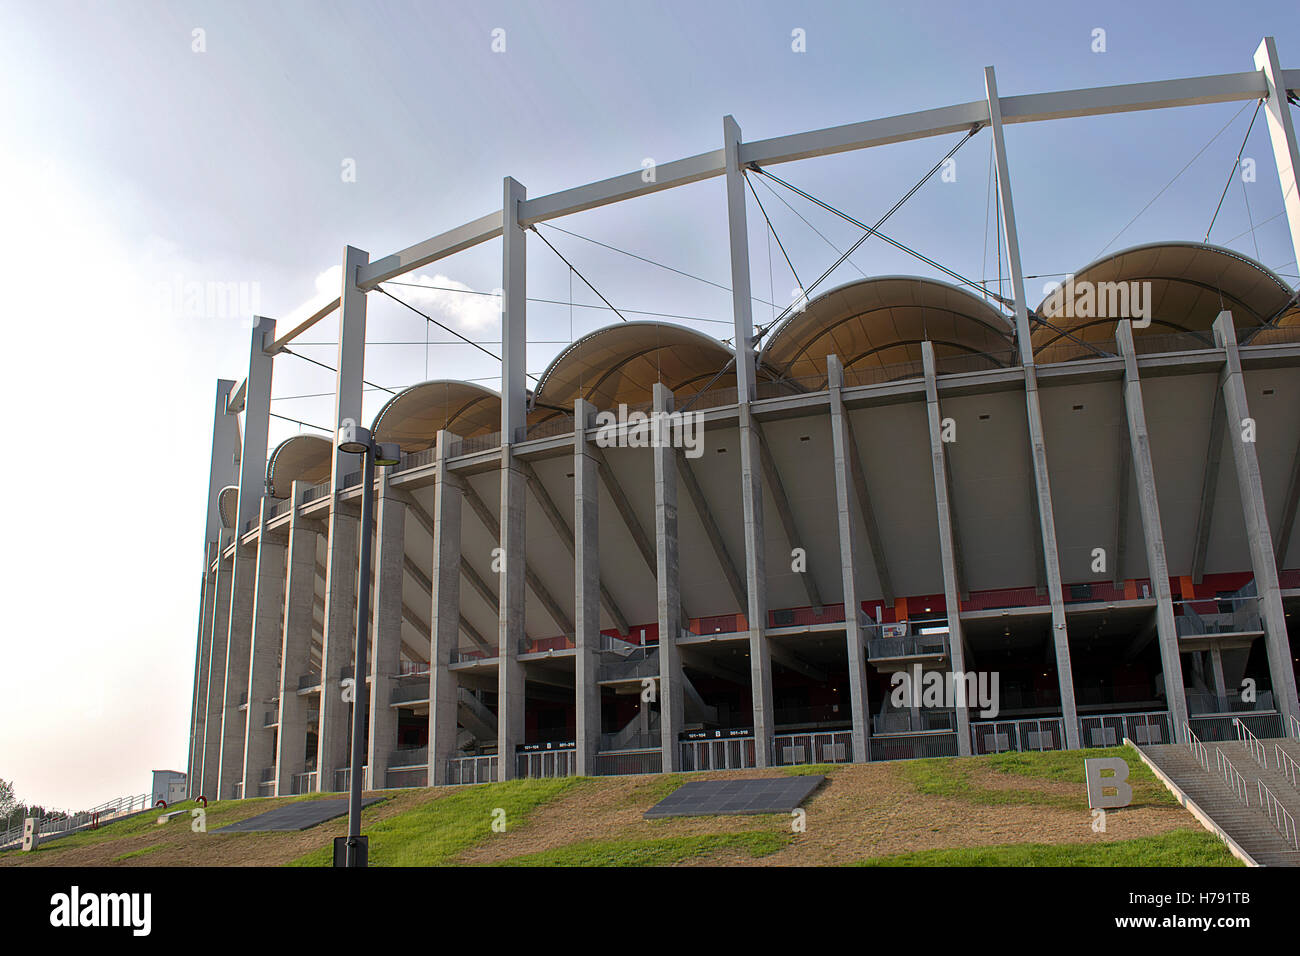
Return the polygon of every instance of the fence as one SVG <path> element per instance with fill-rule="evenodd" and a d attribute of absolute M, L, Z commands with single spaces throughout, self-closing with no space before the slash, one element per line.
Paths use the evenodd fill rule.
<path fill-rule="evenodd" d="M 1168 712 L 1158 712 L 1100 715 L 1093 715 L 1080 718 L 1081 742 L 1083 747 L 1105 747 L 1118 746 L 1126 737 L 1138 744 L 1160 744 L 1174 741 Z"/>
<path fill-rule="evenodd" d="M 417 680 L 400 683 L 393 687 L 390 696 L 390 704 L 421 702 L 428 701 L 430 689 L 428 680 L 421 680 Z"/>
<path fill-rule="evenodd" d="M 1233 719 L 1239 740 L 1250 753 L 1251 757 L 1264 769 L 1268 769 L 1266 753 L 1263 743 L 1238 719 Z"/>
<path fill-rule="evenodd" d="M 973 722 L 970 726 L 973 754 L 978 755 L 1011 751 L 1041 751 L 1065 749 L 1064 723 L 1061 717 L 1010 721 L 993 721 Z"/>
<path fill-rule="evenodd" d="M 756 767 L 755 742 L 752 737 L 731 739 L 684 741 L 680 742 L 682 766 L 682 772 L 692 771 L 733 769 L 747 769 Z"/>
<path fill-rule="evenodd" d="M 651 749 L 634 749 L 616 752 L 603 752 L 595 754 L 591 774 L 599 776 L 661 773 L 662 769 L 662 750 L 658 747 Z"/>
<path fill-rule="evenodd" d="M 852 734 L 848 731 L 776 735 L 774 739 L 777 765 L 792 765 L 851 762 L 853 757 Z"/>
<path fill-rule="evenodd" d="M 389 769 L 400 769 L 416 767 L 428 764 L 428 755 L 427 746 L 419 746 L 417 747 L 402 747 L 391 751 L 389 758 Z"/>
<path fill-rule="evenodd" d="M 118 816 L 147 809 L 151 798 L 150 792 L 117 798 L 90 809 L 73 814 L 51 814 L 37 821 L 36 833 L 43 837 L 67 833 L 85 826 L 96 826 Z M 22 837 L 25 821 L 21 821 L 5 830 L 0 842 L 1 847 Z"/>
<path fill-rule="evenodd" d="M 1248 790 L 1246 780 L 1236 769 L 1228 757 L 1224 755 L 1221 749 L 1216 747 L 1216 769 L 1234 795 L 1244 806 L 1249 807 Z"/>
<path fill-rule="evenodd" d="M 1275 761 L 1279 770 L 1283 774 L 1294 789 L 1300 790 L 1300 766 L 1279 744 L 1275 744 Z"/>
<path fill-rule="evenodd" d="M 945 633 L 891 638 L 872 638 L 867 641 L 868 649 L 868 657 L 871 661 L 923 656 L 937 656 L 948 657 L 948 635 Z"/>
<path fill-rule="evenodd" d="M 1298 838 L 1295 818 L 1281 803 L 1271 789 L 1266 786 L 1262 780 L 1257 780 L 1257 790 L 1260 806 L 1278 831 L 1293 849 L 1300 850 L 1300 838 Z"/>
<path fill-rule="evenodd" d="M 479 755 L 477 756 L 457 757 L 449 758 L 447 768 L 447 785 L 473 784 L 495 782 L 497 778 L 497 755 Z"/>
<path fill-rule="evenodd" d="M 1209 757 L 1207 748 L 1185 721 L 1183 727 L 1188 746 L 1194 758 L 1204 771 L 1209 772 Z"/>
<path fill-rule="evenodd" d="M 915 714 L 911 711 L 901 711 L 876 715 L 872 719 L 873 734 L 882 736 L 896 734 L 920 733 L 940 731 L 955 732 L 956 726 L 955 711 L 937 709 L 921 708 Z"/>
<path fill-rule="evenodd" d="M 874 762 L 879 761 L 956 756 L 958 751 L 956 732 L 950 733 L 928 733 L 905 735 L 877 736 L 871 738 L 869 749 L 869 759 Z"/>
<path fill-rule="evenodd" d="M 314 792 L 316 788 L 317 773 L 314 770 L 309 772 L 293 774 L 291 784 L 291 792 L 296 795 Z"/>
<path fill-rule="evenodd" d="M 1284 736 L 1282 729 L 1283 725 L 1281 714 L 1274 712 L 1262 712 L 1249 715 L 1234 716 L 1189 716 L 1189 724 L 1202 740 L 1210 742 L 1222 742 L 1237 739 L 1236 721 L 1239 721 L 1258 737 L 1267 738 Z"/>
<path fill-rule="evenodd" d="M 522 752 L 516 754 L 516 776 L 522 778 L 552 778 L 572 776 L 576 774 L 576 748 L 559 748 L 551 750 Z"/>

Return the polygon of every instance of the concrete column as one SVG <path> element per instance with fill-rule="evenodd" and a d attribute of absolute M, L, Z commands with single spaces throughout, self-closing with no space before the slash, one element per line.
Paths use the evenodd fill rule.
<path fill-rule="evenodd" d="M 343 700 L 345 672 L 352 667 L 355 636 L 358 564 L 359 558 L 359 516 L 346 509 L 335 492 L 329 522 L 325 590 L 324 636 L 321 660 L 321 690 L 318 727 L 317 786 L 320 791 L 333 791 L 335 771 L 349 768 L 350 714 L 352 704 Z"/>
<path fill-rule="evenodd" d="M 655 519 L 660 679 L 658 691 L 660 714 L 663 772 L 681 770 L 679 736 L 684 724 L 684 680 L 677 638 L 681 630 L 681 602 L 679 584 L 678 518 L 677 499 L 677 459 L 674 448 L 660 442 L 654 442 L 652 447 L 655 485 Z M 670 413 L 674 407 L 673 393 L 659 382 L 653 388 L 655 413 Z"/>
<path fill-rule="evenodd" d="M 1226 700 L 1228 696 L 1221 650 L 1219 644 L 1215 642 L 1210 645 L 1209 654 L 1210 654 L 1212 677 L 1216 696 L 1222 700 Z"/>
<path fill-rule="evenodd" d="M 601 693 L 598 681 L 600 634 L 600 580 L 598 523 L 599 493 L 596 461 L 590 450 L 586 430 L 595 412 L 594 406 L 581 399 L 576 399 L 574 411 L 574 526 L 575 594 L 575 681 L 577 774 L 581 776 L 593 775 L 594 755 L 599 751 L 601 724 Z"/>
<path fill-rule="evenodd" d="M 218 799 L 234 798 L 236 785 L 243 780 L 244 758 L 243 750 L 248 712 L 241 709 L 248 695 L 248 680 L 253 628 L 254 599 L 256 593 L 259 540 L 246 545 L 239 542 L 237 534 L 232 574 L 224 680 L 224 703 L 221 714 L 221 742 L 219 762 L 219 789 L 214 796 Z"/>
<path fill-rule="evenodd" d="M 526 229 L 519 224 L 519 208 L 526 198 L 526 189 L 511 177 L 505 177 L 503 185 L 502 378 L 501 397 L 502 425 L 501 432 L 503 445 L 522 440 L 521 430 L 526 426 L 527 399 L 526 286 Z"/>
<path fill-rule="evenodd" d="M 1294 256 L 1300 262 L 1300 148 L 1297 143 L 1297 136 L 1287 97 L 1287 86 L 1273 37 L 1264 37 L 1254 56 L 1255 68 L 1263 72 L 1268 86 L 1268 95 L 1265 104 L 1269 132 L 1279 176 L 1282 196 Z"/>
<path fill-rule="evenodd" d="M 525 520 L 527 484 L 524 474 L 513 458 L 513 447 L 503 441 L 501 450 L 500 493 L 500 540 L 502 568 L 500 579 L 498 675 L 498 776 L 501 781 L 515 777 L 515 755 L 517 746 L 525 743 L 525 676 L 523 663 L 518 660 L 520 644 L 526 639 L 525 619 L 526 579 Z"/>
<path fill-rule="evenodd" d="M 277 729 L 265 726 L 267 711 L 279 709 L 274 699 L 279 692 L 280 664 L 283 636 L 281 617 L 283 612 L 286 583 L 286 542 L 283 532 L 268 534 L 267 525 L 275 500 L 269 497 L 262 500 L 254 598 L 252 644 L 247 677 L 248 703 L 246 714 L 242 777 L 245 797 L 263 795 L 260 787 L 263 770 L 274 769 Z"/>
<path fill-rule="evenodd" d="M 1300 712 L 1285 617 L 1255 444 L 1256 440 L 1274 440 L 1272 436 L 1259 436 L 1250 415 L 1234 325 L 1230 311 L 1220 313 L 1214 324 L 1215 343 L 1225 351 L 1226 359 L 1220 378 L 1227 419 L 1227 427 L 1237 471 L 1239 491 L 1249 544 L 1260 611 L 1266 636 L 1268 661 L 1276 706 L 1285 715 L 1300 717 Z M 1245 437 L 1249 425 L 1251 429 L 1250 440 Z"/>
<path fill-rule="evenodd" d="M 204 741 L 209 661 L 211 650 L 210 635 L 213 615 L 216 578 L 215 564 L 217 557 L 217 545 L 215 541 L 205 545 L 202 592 L 196 659 L 195 690 L 192 714 L 189 766 L 187 773 L 187 796 L 194 797 L 199 791 Z"/>
<path fill-rule="evenodd" d="M 187 792 L 190 797 L 198 795 L 201 784 L 208 681 L 208 671 L 211 648 L 210 636 L 214 577 L 213 564 L 216 559 L 216 546 L 221 527 L 219 500 L 221 489 L 237 482 L 240 451 L 238 415 L 228 412 L 229 398 L 235 384 L 232 380 L 219 379 L 216 385 L 204 547 L 203 583 L 201 592 L 199 629 L 196 642 L 195 691 L 192 711 L 190 755 L 187 772 Z"/>
<path fill-rule="evenodd" d="M 229 529 L 222 529 L 218 531 L 216 565 L 214 577 L 213 610 L 207 639 L 209 648 L 207 667 L 204 736 L 198 793 L 214 800 L 219 798 L 218 789 L 221 748 L 221 725 L 224 702 L 227 640 L 233 567 L 233 559 L 224 557 L 224 552 L 233 537 Z"/>
<path fill-rule="evenodd" d="M 432 592 L 428 752 L 429 763 L 428 780 L 430 785 L 441 785 L 447 782 L 447 761 L 456 751 L 457 732 L 458 680 L 450 668 L 459 641 L 461 556 L 462 479 L 450 472 L 447 465 L 450 449 L 459 439 L 448 431 L 439 431 L 437 438 L 437 476 L 434 488 Z"/>
<path fill-rule="evenodd" d="M 999 194 L 1003 208 L 1003 233 L 1013 294 L 1017 342 L 1025 377 L 1027 419 L 1036 491 L 1046 581 L 1051 606 L 1052 634 L 1067 747 L 1076 750 L 1080 745 L 1079 724 L 1073 682 L 1049 476 L 1045 447 L 1045 431 L 1043 426 L 1020 255 L 1000 104 L 993 67 L 986 67 L 985 78 Z"/>
<path fill-rule="evenodd" d="M 1170 710 L 1173 736 L 1176 742 L 1185 742 L 1183 727 L 1188 717 L 1186 698 L 1161 519 L 1140 381 L 1130 321 L 1124 319 L 1118 323 L 1116 337 L 1120 353 L 1124 360 L 1124 398 L 1146 551 L 1149 575 L 1157 602 L 1156 621 L 1166 696 Z"/>
<path fill-rule="evenodd" d="M 754 399 L 755 369 L 754 339 L 746 207 L 746 193 L 744 172 L 739 159 L 741 131 L 734 118 L 728 115 L 723 120 L 724 152 L 730 247 L 737 390 L 741 403 Z"/>
<path fill-rule="evenodd" d="M 335 449 L 332 471 L 326 585 L 326 601 L 322 663 L 322 687 L 318 730 L 317 787 L 323 791 L 333 791 L 335 771 L 349 768 L 350 726 L 350 703 L 343 701 L 342 679 L 344 670 L 352 667 L 355 636 L 357 585 L 359 554 L 359 516 L 354 508 L 343 508 L 340 498 L 344 476 L 359 467 L 356 458 Z M 367 306 L 366 293 L 356 286 L 358 270 L 369 261 L 369 254 L 348 245 L 344 251 L 340 299 L 335 422 L 336 431 L 348 422 L 362 425 L 362 410 Z"/>
<path fill-rule="evenodd" d="M 869 703 L 867 687 L 867 658 L 860 621 L 861 611 L 856 569 L 857 531 L 851 504 L 855 496 L 849 459 L 850 449 L 845 409 L 842 397 L 843 369 L 837 355 L 829 355 L 827 361 L 839 545 L 842 573 L 853 746 L 853 760 L 860 762 L 869 761 Z"/>
<path fill-rule="evenodd" d="M 949 497 L 948 465 L 942 434 L 941 416 L 937 386 L 935 359 L 932 342 L 926 340 L 921 344 L 929 429 L 932 472 L 935 490 L 941 561 L 944 580 L 945 601 L 949 633 L 949 653 L 952 671 L 955 678 L 965 675 L 964 638 L 960 613 L 960 590 L 957 579 L 953 522 Z M 956 708 L 956 721 L 958 756 L 970 756 L 971 740 L 968 704 L 958 701 Z M 963 680 L 959 686 L 966 686 Z"/>
<path fill-rule="evenodd" d="M 369 700 L 369 757 L 367 762 L 372 789 L 382 789 L 388 785 L 387 774 L 391 754 L 397 743 L 397 711 L 390 706 L 390 697 L 400 671 L 400 651 L 402 643 L 406 505 L 394 495 L 389 483 L 391 467 L 382 467 L 377 474 L 376 537 L 374 568 L 373 624 L 371 631 L 371 678 Z"/>
<path fill-rule="evenodd" d="M 742 497 L 745 524 L 746 580 L 748 601 L 746 611 L 748 617 L 752 703 L 757 767 L 763 768 L 774 764 L 773 753 L 774 714 L 770 650 L 767 637 L 767 588 L 765 568 L 765 544 L 761 458 L 757 424 L 753 422 L 749 403 L 742 400 L 739 405 L 739 421 Z"/>
<path fill-rule="evenodd" d="M 319 532 L 314 524 L 301 516 L 300 511 L 307 484 L 296 480 L 292 486 L 293 511 L 290 524 L 287 554 L 287 584 L 284 596 L 279 709 L 276 764 L 277 770 L 277 797 L 293 794 L 293 776 L 306 772 L 309 705 L 309 696 L 298 694 L 300 678 L 308 673 L 313 639 Z"/>

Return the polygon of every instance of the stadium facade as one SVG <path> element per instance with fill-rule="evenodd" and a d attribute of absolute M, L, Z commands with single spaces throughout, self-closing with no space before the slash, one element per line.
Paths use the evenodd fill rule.
<path fill-rule="evenodd" d="M 607 774 L 1065 748 L 1230 735 L 1233 717 L 1275 736 L 1300 722 L 1295 678 L 1300 650 L 1300 310 L 1295 289 L 1268 268 L 1224 247 L 1176 241 L 1129 248 L 1082 267 L 1064 292 L 1027 302 L 1002 124 L 1262 98 L 1293 246 L 1300 258 L 1300 159 L 1289 105 L 1300 71 L 1282 71 L 1269 38 L 1246 73 L 1001 99 L 990 68 L 981 101 L 748 144 L 728 117 L 722 149 L 534 200 L 507 178 L 502 210 L 377 261 L 349 246 L 340 299 L 290 331 L 256 319 L 246 379 L 217 383 L 188 772 L 190 794 L 222 798 L 344 789 L 348 778 L 351 707 L 366 708 L 368 786 L 379 788 L 572 773 Z M 733 289 L 749 290 L 744 171 L 817 155 L 976 129 L 992 134 L 1011 295 L 980 294 L 931 277 L 875 276 L 815 296 L 756 345 L 748 295 L 733 295 L 737 348 L 669 322 L 625 322 L 596 330 L 563 349 L 529 391 L 525 375 L 525 229 L 541 221 L 715 176 L 726 177 Z M 377 441 L 398 443 L 402 458 L 376 477 L 372 580 L 358 581 L 361 461 L 326 438 L 298 434 L 267 452 L 274 356 L 333 309 L 340 310 L 336 423 L 360 422 L 367 294 L 385 281 L 497 236 L 503 238 L 502 388 L 448 380 L 425 382 L 394 395 L 369 424 Z M 896 674 L 997 676 L 996 714 L 981 701 L 898 699 Z M 601 427 L 620 413 L 683 413 L 700 430 L 695 448 Z M 360 587 L 371 588 L 369 673 L 354 687 L 353 650 Z"/>

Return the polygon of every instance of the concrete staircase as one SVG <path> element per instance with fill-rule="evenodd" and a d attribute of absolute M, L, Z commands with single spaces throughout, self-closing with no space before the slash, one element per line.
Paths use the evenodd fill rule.
<path fill-rule="evenodd" d="M 1269 769 L 1261 768 L 1244 745 L 1236 741 L 1207 743 L 1211 764 L 1208 772 L 1202 768 L 1185 744 L 1143 745 L 1138 748 L 1151 763 L 1180 789 L 1217 826 L 1261 866 L 1300 866 L 1300 851 L 1294 850 L 1258 804 L 1258 781 L 1262 781 L 1295 818 L 1300 821 L 1300 794 L 1275 766 L 1274 745 L 1280 745 L 1300 763 L 1300 745 L 1294 740 L 1263 738 Z M 1246 781 L 1250 807 L 1243 805 L 1214 767 L 1215 749 L 1220 749 Z"/>

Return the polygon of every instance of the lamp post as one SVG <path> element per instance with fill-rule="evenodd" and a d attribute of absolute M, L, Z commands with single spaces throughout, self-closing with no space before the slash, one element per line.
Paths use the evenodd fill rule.
<path fill-rule="evenodd" d="M 365 867 L 367 854 L 363 852 L 360 825 L 363 779 L 363 760 L 366 744 L 364 717 L 370 690 L 366 682 L 368 667 L 368 626 L 370 594 L 371 537 L 375 464 L 393 465 L 398 463 L 400 451 L 396 444 L 376 444 L 370 431 L 349 421 L 339 429 L 337 447 L 340 452 L 362 455 L 363 461 L 359 572 L 353 697 L 351 756 L 349 780 L 349 819 L 345 865 L 349 867 Z"/>

